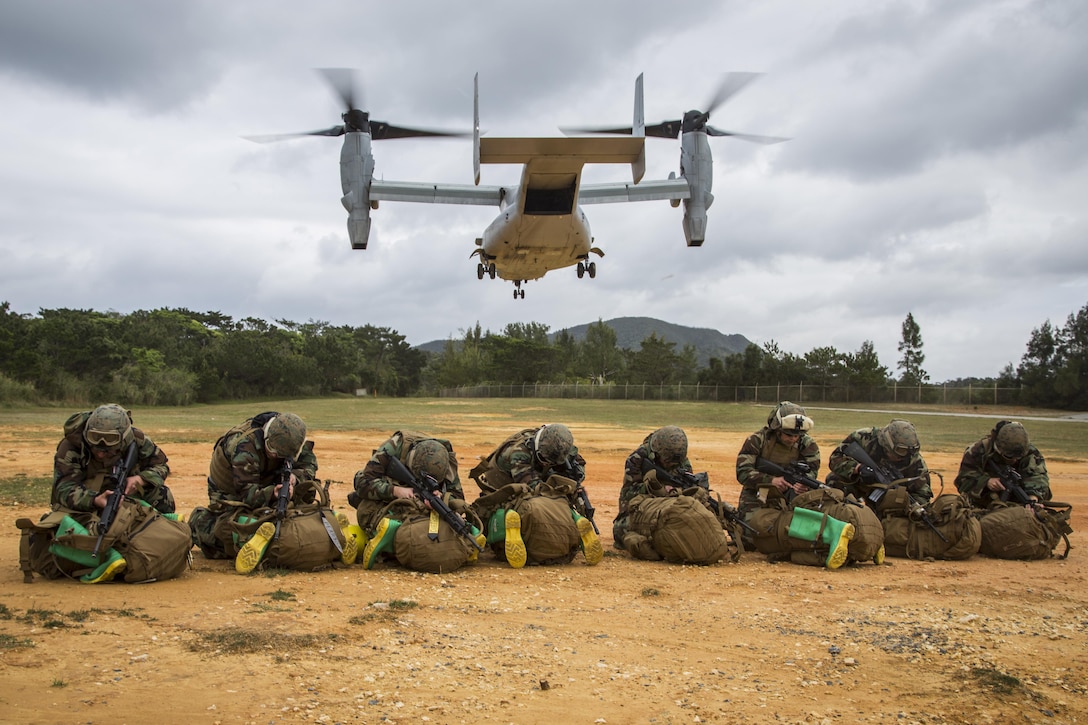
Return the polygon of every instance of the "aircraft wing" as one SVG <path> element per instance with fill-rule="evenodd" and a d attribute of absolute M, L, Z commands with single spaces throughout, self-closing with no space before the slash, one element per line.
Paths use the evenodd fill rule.
<path fill-rule="evenodd" d="M 501 186 L 484 186 L 385 181 L 375 179 L 371 183 L 370 200 L 446 204 L 479 205 L 498 207 L 507 190 Z"/>
<path fill-rule="evenodd" d="M 665 200 L 682 200 L 690 197 L 690 188 L 687 179 L 680 178 L 654 181 L 646 181 L 636 184 L 584 184 L 579 187 L 578 204 L 589 204 Z"/>

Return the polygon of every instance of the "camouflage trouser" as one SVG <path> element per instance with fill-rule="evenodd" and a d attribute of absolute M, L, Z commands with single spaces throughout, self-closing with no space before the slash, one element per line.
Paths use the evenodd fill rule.
<path fill-rule="evenodd" d="M 625 512 L 615 518 L 613 524 L 613 544 L 615 548 L 623 549 L 623 538 L 629 528 L 629 515 Z"/>
<path fill-rule="evenodd" d="M 207 559 L 234 559 L 245 540 L 238 540 L 232 529 L 232 521 L 241 510 L 235 507 L 221 507 L 213 504 L 213 508 L 205 507 L 198 507 L 193 510 L 188 519 L 194 545 L 198 547 Z"/>
<path fill-rule="evenodd" d="M 173 495 L 169 488 L 164 484 L 145 499 L 151 506 L 159 512 L 164 514 L 175 513 L 176 507 Z"/>

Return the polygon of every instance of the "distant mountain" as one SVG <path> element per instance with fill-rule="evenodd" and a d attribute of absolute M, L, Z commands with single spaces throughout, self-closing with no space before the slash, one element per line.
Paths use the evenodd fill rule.
<path fill-rule="evenodd" d="M 712 356 L 722 359 L 729 355 L 742 352 L 751 342 L 741 334 L 726 335 L 715 329 L 687 327 L 648 317 L 624 317 L 603 321 L 616 332 L 618 347 L 630 350 L 638 350 L 643 340 L 654 334 L 659 338 L 676 344 L 676 353 L 689 343 L 695 348 L 699 365 L 705 367 Z M 446 340 L 434 340 L 415 347 L 428 352 L 440 353 L 445 349 Z M 565 329 L 577 340 L 584 340 L 587 330 L 596 321 Z M 564 330 L 559 330 L 548 335 L 553 342 L 558 333 Z"/>

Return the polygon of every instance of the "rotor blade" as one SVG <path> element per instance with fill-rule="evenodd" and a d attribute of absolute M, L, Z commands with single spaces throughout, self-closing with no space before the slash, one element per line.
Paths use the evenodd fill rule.
<path fill-rule="evenodd" d="M 467 137 L 473 135 L 469 132 L 422 129 L 396 126 L 384 122 L 371 120 L 370 125 L 372 139 L 379 140 L 418 137 Z"/>
<path fill-rule="evenodd" d="M 725 74 L 717 90 L 705 108 L 704 112 L 708 117 L 717 108 L 763 74 L 759 73 L 743 72 L 733 72 Z"/>
<path fill-rule="evenodd" d="M 630 135 L 633 129 L 629 126 L 627 127 L 559 127 L 559 129 L 565 136 L 572 136 L 582 134 L 599 134 Z"/>
<path fill-rule="evenodd" d="M 706 129 L 708 136 L 730 136 L 742 140 L 766 145 L 779 143 L 790 140 L 788 137 L 782 137 L 766 136 L 740 133 L 722 130 L 707 125 Z"/>
<path fill-rule="evenodd" d="M 365 103 L 357 81 L 357 73 L 354 69 L 344 68 L 320 68 L 316 69 L 325 79 L 337 94 L 346 110 L 356 109 Z"/>
<path fill-rule="evenodd" d="M 560 131 L 565 135 L 569 136 L 581 134 L 599 134 L 632 135 L 632 126 L 624 127 L 560 127 Z M 670 138 L 678 138 L 682 123 L 679 119 L 645 126 L 645 135 L 649 137 Z"/>
<path fill-rule="evenodd" d="M 344 131 L 344 125 L 340 125 L 317 131 L 265 135 L 261 135 L 243 136 L 242 138 L 258 143 L 271 143 L 306 136 L 325 136 L 334 137 L 343 135 Z"/>

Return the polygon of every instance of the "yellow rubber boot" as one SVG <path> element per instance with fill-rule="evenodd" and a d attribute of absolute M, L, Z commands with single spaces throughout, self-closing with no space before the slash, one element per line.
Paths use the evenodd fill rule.
<path fill-rule="evenodd" d="M 523 568 L 527 562 L 527 551 L 521 535 L 521 518 L 517 511 L 511 509 L 506 511 L 505 518 L 505 556 L 510 566 L 514 568 Z"/>
<path fill-rule="evenodd" d="M 363 564 L 366 569 L 372 568 L 379 554 L 391 548 L 394 541 L 396 532 L 400 525 L 400 521 L 386 517 L 381 519 L 373 537 L 367 543 L 363 555 Z"/>
<path fill-rule="evenodd" d="M 581 540 L 581 547 L 587 564 L 592 566 L 597 564 L 603 559 L 603 548 L 599 537 L 594 529 L 591 521 L 572 510 L 572 514 Z"/>
<path fill-rule="evenodd" d="M 275 534 L 275 524 L 267 520 L 260 525 L 255 533 L 241 548 L 236 557 L 236 571 L 241 574 L 249 574 L 258 566 L 268 546 Z"/>
<path fill-rule="evenodd" d="M 337 513 L 336 518 L 345 537 L 345 542 L 341 556 L 342 563 L 349 565 L 354 564 L 361 549 L 365 548 L 367 542 L 365 534 L 361 528 L 357 525 L 351 524 L 347 516 L 342 513 Z"/>
<path fill-rule="evenodd" d="M 55 542 L 49 545 L 49 551 L 59 557 L 67 559 L 83 566 L 93 568 L 92 572 L 81 577 L 80 581 L 84 583 L 93 584 L 111 581 L 127 567 L 127 563 L 120 553 L 112 548 L 108 549 L 102 558 L 95 558 L 91 552 L 67 546 Z M 58 534 L 71 533 L 88 536 L 89 532 L 77 521 L 66 515 L 61 521 L 57 529 Z"/>

